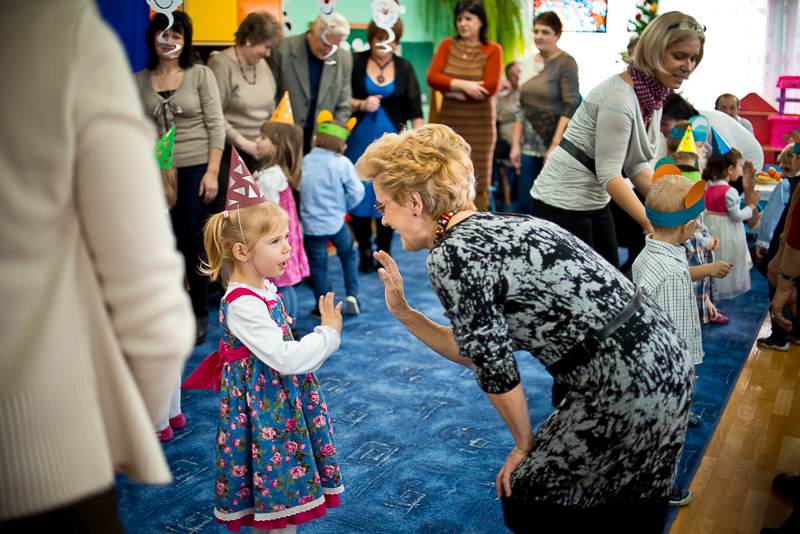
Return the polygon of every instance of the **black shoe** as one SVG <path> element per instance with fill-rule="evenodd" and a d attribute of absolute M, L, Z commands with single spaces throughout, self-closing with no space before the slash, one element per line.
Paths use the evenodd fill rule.
<path fill-rule="evenodd" d="M 757 341 L 757 347 L 784 352 L 789 351 L 789 342 L 786 334 L 782 333 L 777 335 L 774 331 L 770 336 L 763 338 L 759 338 Z"/>
<path fill-rule="evenodd" d="M 370 273 L 376 271 L 377 269 L 376 263 L 373 257 L 372 251 L 360 252 L 360 256 L 358 270 L 363 273 Z"/>
<path fill-rule="evenodd" d="M 688 426 L 692 428 L 697 428 L 701 426 L 703 422 L 702 417 L 697 414 L 690 412 L 688 420 Z"/>
<path fill-rule="evenodd" d="M 196 334 L 195 345 L 201 344 L 205 341 L 207 332 L 207 325 L 208 318 L 196 318 Z"/>
<path fill-rule="evenodd" d="M 800 498 L 800 476 L 787 473 L 779 473 L 773 480 L 772 485 L 773 489 L 782 495 L 796 500 Z"/>

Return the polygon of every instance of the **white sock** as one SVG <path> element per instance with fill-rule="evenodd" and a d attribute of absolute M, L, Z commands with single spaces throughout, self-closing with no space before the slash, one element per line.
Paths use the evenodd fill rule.
<path fill-rule="evenodd" d="M 297 531 L 297 525 L 288 525 L 284 528 L 278 529 L 273 529 L 267 530 L 255 528 L 252 529 L 253 534 L 295 534 Z"/>

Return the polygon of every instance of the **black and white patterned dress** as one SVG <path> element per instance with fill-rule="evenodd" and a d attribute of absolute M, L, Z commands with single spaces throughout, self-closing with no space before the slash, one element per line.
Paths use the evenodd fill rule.
<path fill-rule="evenodd" d="M 646 296 L 637 312 L 599 347 L 589 360 L 557 378 L 569 393 L 537 431 L 534 449 L 512 476 L 512 491 L 529 499 L 570 506 L 589 507 L 615 501 L 668 496 L 679 454 L 682 448 L 692 392 L 692 372 L 683 342 L 666 314 Z M 632 300 L 634 285 L 582 241 L 553 223 L 532 217 L 477 213 L 455 225 L 432 247 L 427 262 L 429 277 L 452 325 L 461 356 L 472 359 L 479 386 L 488 393 L 506 393 L 520 382 L 519 374 L 512 350 L 528 350 L 546 366 L 556 363 L 588 334 L 598 332 Z"/>

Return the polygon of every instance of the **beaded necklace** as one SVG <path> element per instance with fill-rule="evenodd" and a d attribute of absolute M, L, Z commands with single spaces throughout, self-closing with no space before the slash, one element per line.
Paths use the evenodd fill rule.
<path fill-rule="evenodd" d="M 438 241 L 448 230 L 447 226 L 452 217 L 460 211 L 456 209 L 453 209 L 446 213 L 440 214 L 438 218 L 437 217 L 435 232 L 434 243 Z"/>
<path fill-rule="evenodd" d="M 253 64 L 253 79 L 251 82 L 245 74 L 244 68 L 238 53 L 238 46 L 233 47 L 237 61 L 242 76 L 249 85 L 255 85 L 257 78 L 257 66 Z"/>

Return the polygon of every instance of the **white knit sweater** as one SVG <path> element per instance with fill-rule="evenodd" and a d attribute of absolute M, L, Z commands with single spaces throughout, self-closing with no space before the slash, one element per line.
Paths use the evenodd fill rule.
<path fill-rule="evenodd" d="M 111 487 L 116 469 L 137 481 L 167 483 L 171 477 L 151 424 L 166 413 L 169 396 L 193 340 L 193 318 L 182 287 L 183 269 L 168 225 L 165 202 L 153 153 L 155 133 L 144 117 L 122 49 L 89 0 L 9 0 L 0 19 L 0 62 L 7 74 L 0 78 L 0 172 L 2 191 L 0 198 L 0 511 L 0 520 L 28 515 L 65 505 Z"/>

